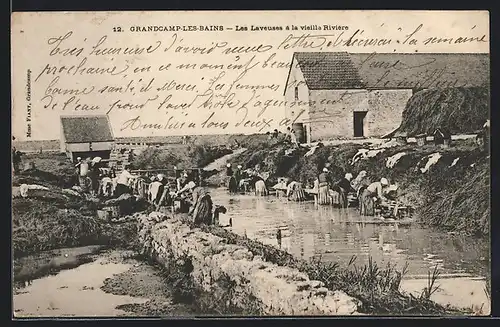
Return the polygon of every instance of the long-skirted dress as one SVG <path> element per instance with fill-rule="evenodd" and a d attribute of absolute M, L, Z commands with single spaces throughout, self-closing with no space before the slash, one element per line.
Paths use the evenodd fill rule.
<path fill-rule="evenodd" d="M 331 204 L 331 199 L 329 189 L 329 185 L 328 178 L 326 174 L 327 173 L 321 173 L 318 178 L 319 183 L 318 188 L 318 204 L 323 205 Z"/>
<path fill-rule="evenodd" d="M 210 195 L 206 191 L 206 190 L 201 187 L 196 187 L 192 190 L 193 202 L 193 208 L 194 208 L 192 212 L 194 224 L 203 224 L 210 225 L 212 222 L 213 203 Z"/>
<path fill-rule="evenodd" d="M 342 195 L 339 188 L 337 187 L 335 187 L 329 191 L 330 201 L 331 205 L 335 206 L 336 207 L 342 207 Z"/>
<path fill-rule="evenodd" d="M 230 193 L 237 193 L 238 189 L 237 181 L 236 180 L 235 176 L 230 176 L 229 179 L 228 184 L 228 188 Z"/>
<path fill-rule="evenodd" d="M 382 186 L 380 182 L 374 182 L 364 189 L 361 193 L 359 206 L 361 215 L 370 216 L 375 216 L 375 202 L 374 198 L 382 198 Z"/>
<path fill-rule="evenodd" d="M 373 195 L 371 191 L 370 191 L 366 188 L 364 188 L 360 196 L 359 201 L 359 206 L 360 214 L 364 216 L 374 216 L 375 212 L 375 203 L 373 199 Z"/>
<path fill-rule="evenodd" d="M 296 201 L 304 201 L 305 199 L 305 195 L 302 184 L 302 183 L 297 182 L 293 181 L 287 186 L 287 195 L 291 200 Z"/>
<path fill-rule="evenodd" d="M 258 196 L 264 196 L 268 195 L 268 191 L 265 184 L 264 180 L 260 179 L 255 182 L 255 195 Z"/>

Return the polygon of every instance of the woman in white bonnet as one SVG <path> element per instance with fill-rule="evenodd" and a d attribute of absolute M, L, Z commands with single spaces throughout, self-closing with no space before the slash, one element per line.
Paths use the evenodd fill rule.
<path fill-rule="evenodd" d="M 381 178 L 381 180 L 370 184 L 366 189 L 364 189 L 360 197 L 360 202 L 359 206 L 360 210 L 360 214 L 366 216 L 374 216 L 375 212 L 375 205 L 376 201 L 385 201 L 386 199 L 384 195 L 384 191 L 389 185 L 389 181 L 385 178 Z"/>

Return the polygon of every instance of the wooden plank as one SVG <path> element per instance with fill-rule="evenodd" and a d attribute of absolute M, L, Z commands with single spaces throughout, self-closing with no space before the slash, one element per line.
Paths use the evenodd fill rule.
<path fill-rule="evenodd" d="M 344 221 L 341 223 L 354 224 L 364 224 L 385 225 L 390 225 L 394 224 L 401 225 L 410 225 L 414 223 L 415 223 L 415 221 L 406 219 L 401 220 L 393 219 L 386 219 L 382 220 L 376 219 L 372 219 L 370 220 L 366 220 L 348 221 Z"/>

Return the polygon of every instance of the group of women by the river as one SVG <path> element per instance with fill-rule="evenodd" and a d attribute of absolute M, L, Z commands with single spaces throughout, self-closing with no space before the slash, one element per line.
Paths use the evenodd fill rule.
<path fill-rule="evenodd" d="M 218 215 L 225 212 L 225 208 L 214 205 L 207 189 L 201 186 L 201 180 L 191 173 L 174 169 L 176 174 L 175 178 L 168 178 L 162 174 L 144 176 L 131 174 L 127 166 L 115 176 L 108 176 L 99 165 L 100 157 L 93 160 L 81 160 L 76 164 L 82 186 L 86 184 L 84 177 L 90 176 L 90 189 L 92 193 L 103 194 L 109 193 L 111 197 L 117 198 L 126 193 L 133 194 L 138 194 L 144 197 L 158 209 L 162 206 L 169 206 L 181 211 L 186 211 L 195 224 L 216 224 Z M 283 194 L 291 201 L 303 201 L 313 194 L 318 205 L 331 205 L 343 208 L 349 207 L 351 202 L 358 203 L 360 214 L 367 216 L 374 216 L 377 206 L 387 202 L 391 191 L 396 191 L 398 187 L 390 186 L 387 178 L 382 178 L 378 181 L 370 182 L 366 171 L 360 171 L 355 179 L 351 173 L 347 173 L 341 178 L 335 181 L 329 169 L 325 167 L 311 183 L 305 189 L 303 183 L 287 178 L 282 178 L 271 188 Z M 258 196 L 266 196 L 270 193 L 268 187 L 269 173 L 260 171 L 259 165 L 252 169 L 243 170 L 241 164 L 235 168 L 229 163 L 226 167 L 227 187 L 231 194 L 252 191 Z M 98 179 L 98 171 L 102 172 Z"/>
<path fill-rule="evenodd" d="M 278 179 L 278 183 L 270 188 L 292 201 L 305 201 L 309 196 L 314 195 L 317 205 L 330 205 L 345 208 L 357 203 L 361 215 L 368 216 L 374 216 L 376 212 L 376 208 L 395 199 L 397 191 L 397 185 L 390 185 L 388 180 L 385 178 L 371 182 L 369 177 L 366 171 L 360 171 L 354 179 L 352 173 L 347 173 L 341 178 L 335 181 L 329 169 L 325 167 L 318 175 L 316 179 L 308 184 L 306 189 L 303 183 L 284 177 Z M 231 194 L 235 194 L 239 192 L 247 192 L 253 188 L 256 196 L 267 196 L 269 192 L 266 184 L 268 175 L 259 172 L 258 166 L 254 169 L 241 170 L 243 166 L 239 165 L 234 170 L 231 164 L 227 164 L 226 172 L 228 189 Z"/>
<path fill-rule="evenodd" d="M 192 172 L 184 171 L 174 168 L 175 177 L 168 177 L 163 174 L 132 174 L 128 165 L 118 172 L 100 165 L 101 157 L 82 159 L 78 158 L 75 167 L 78 178 L 78 186 L 85 192 L 97 197 L 118 199 L 126 194 L 138 196 L 144 198 L 158 209 L 161 207 L 168 206 L 187 213 L 192 219 L 194 223 L 209 225 L 218 223 L 218 217 L 220 213 L 225 213 L 226 209 L 222 206 L 213 205 L 212 200 L 207 189 L 201 187 L 200 178 Z"/>

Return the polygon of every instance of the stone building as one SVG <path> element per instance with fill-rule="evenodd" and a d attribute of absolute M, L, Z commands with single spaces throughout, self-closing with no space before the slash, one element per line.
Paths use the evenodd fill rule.
<path fill-rule="evenodd" d="M 104 159 L 109 159 L 114 142 L 113 134 L 109 119 L 107 115 L 91 115 L 87 116 L 61 116 L 61 125 L 60 152 L 66 153 L 69 159 L 75 162 L 77 157 L 85 158 L 98 156 Z"/>
<path fill-rule="evenodd" d="M 489 81 L 489 54 L 421 54 L 322 52 L 296 52 L 293 56 L 285 87 L 284 96 L 287 103 L 286 118 L 293 122 L 294 133 L 307 142 L 330 139 L 345 139 L 371 137 L 381 137 L 395 130 L 402 122 L 402 114 L 408 100 L 415 91 L 430 88 L 442 88 L 468 86 L 481 86 Z"/>

